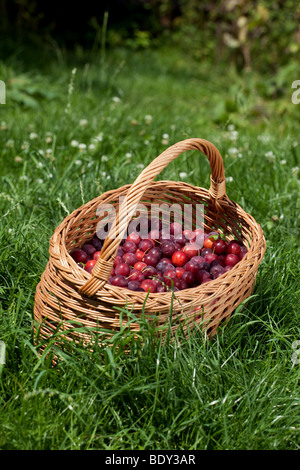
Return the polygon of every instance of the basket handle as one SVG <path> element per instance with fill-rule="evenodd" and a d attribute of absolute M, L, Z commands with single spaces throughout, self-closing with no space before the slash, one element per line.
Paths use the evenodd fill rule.
<path fill-rule="evenodd" d="M 108 235 L 105 240 L 101 251 L 101 255 L 98 259 L 91 273 L 91 278 L 83 284 L 79 290 L 83 295 L 92 296 L 105 285 L 110 275 L 113 265 L 113 261 L 118 248 L 129 223 L 136 210 L 139 203 L 143 195 L 157 175 L 173 160 L 177 158 L 180 154 L 188 150 L 198 150 L 207 156 L 211 169 L 211 184 L 209 192 L 212 199 L 218 206 L 218 199 L 222 198 L 226 195 L 225 180 L 225 174 L 223 162 L 220 152 L 212 143 L 204 139 L 198 138 L 191 138 L 179 142 L 171 146 L 154 159 L 140 174 L 131 186 L 118 212 Z M 111 238 L 110 234 L 115 234 L 115 238 Z"/>

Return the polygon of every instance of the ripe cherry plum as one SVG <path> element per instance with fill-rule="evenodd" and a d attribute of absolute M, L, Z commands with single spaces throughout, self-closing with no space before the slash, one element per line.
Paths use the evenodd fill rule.
<path fill-rule="evenodd" d="M 80 249 L 75 249 L 70 253 L 72 257 L 77 263 L 80 262 L 84 263 L 84 264 L 89 260 L 89 256 L 88 255 L 84 250 Z"/>
<path fill-rule="evenodd" d="M 115 274 L 118 275 L 123 275 L 121 276 L 127 277 L 129 275 L 130 271 L 130 266 L 128 264 L 124 263 L 119 263 L 115 268 Z"/>
<path fill-rule="evenodd" d="M 122 247 L 124 252 L 127 253 L 135 253 L 137 248 L 136 244 L 132 241 L 125 241 L 125 242 Z"/>
<path fill-rule="evenodd" d="M 146 292 L 155 293 L 156 291 L 156 287 L 157 287 L 154 281 L 150 279 L 145 279 L 145 280 L 141 282 L 141 288 Z"/>

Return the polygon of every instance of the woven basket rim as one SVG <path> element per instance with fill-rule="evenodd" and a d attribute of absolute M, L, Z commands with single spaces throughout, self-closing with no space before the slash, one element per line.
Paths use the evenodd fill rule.
<path fill-rule="evenodd" d="M 126 292 L 127 296 L 140 297 L 141 300 L 150 297 L 154 299 L 163 295 L 166 298 L 170 297 L 170 300 L 173 296 L 180 297 L 181 292 L 187 293 L 187 291 L 192 295 L 200 290 L 205 293 L 205 284 L 175 292 L 170 291 L 159 293 L 150 293 L 139 291 L 132 291 L 123 286 L 122 288 L 106 283 L 104 287 L 107 291 L 117 292 L 121 289 Z M 100 199 L 105 199 L 105 197 L 118 191 L 119 192 L 130 188 L 132 184 L 127 184 L 113 190 L 109 190 L 94 198 L 77 208 L 62 221 L 56 229 L 56 233 L 64 228 L 77 215 L 87 207 L 95 203 Z M 255 244 L 251 243 L 248 247 L 248 251 L 241 261 L 228 272 L 222 274 L 220 277 L 209 282 L 210 287 L 217 285 L 230 275 L 234 272 L 248 264 L 253 252 L 255 248 Z M 180 185 L 179 192 L 183 187 L 194 192 L 198 190 L 206 193 L 209 199 L 209 190 L 205 188 L 193 185 L 189 183 L 185 182 L 169 180 L 159 180 L 152 183 L 153 186 L 159 186 L 167 184 Z M 78 266 L 66 248 L 65 238 L 67 233 L 63 233 L 62 236 L 61 243 L 63 243 L 65 249 L 68 262 L 73 267 L 75 272 L 80 273 L 87 280 L 93 276 Z M 248 213 L 237 203 L 227 197 L 225 201 L 233 205 L 234 208 L 237 209 L 241 217 L 251 218 L 252 222 L 261 233 L 262 237 L 264 238 L 262 230 L 260 226 L 252 216 Z M 230 290 L 230 286 L 223 292 Z M 213 295 L 208 296 L 213 300 Z M 223 202 L 221 199 L 220 203 L 221 207 Z M 78 280 L 75 276 L 74 280 Z M 261 255 L 262 258 L 264 251 Z M 55 236 L 55 233 L 51 238 Z"/>

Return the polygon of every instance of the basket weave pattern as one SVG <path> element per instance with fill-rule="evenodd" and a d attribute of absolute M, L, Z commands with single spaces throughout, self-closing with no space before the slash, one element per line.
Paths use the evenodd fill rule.
<path fill-rule="evenodd" d="M 256 278 L 258 268 L 266 248 L 266 242 L 260 225 L 236 203 L 227 197 L 223 161 L 218 149 L 211 143 L 203 139 L 195 138 L 182 141 L 170 147 L 150 163 L 133 183 L 107 192 L 78 208 L 57 227 L 50 241 L 49 258 L 46 268 L 36 289 L 34 312 L 35 320 L 40 323 L 40 335 L 44 338 L 49 338 L 58 327 L 64 330 L 65 338 L 89 340 L 89 333 L 73 332 L 72 320 L 88 328 L 104 328 L 112 332 L 120 329 L 120 311 L 114 307 L 122 307 L 126 305 L 138 315 L 144 307 L 145 314 L 157 315 L 158 324 L 163 325 L 172 316 L 175 321 L 172 328 L 176 329 L 180 321 L 191 327 L 198 322 L 204 322 L 209 336 L 214 335 L 220 323 L 228 320 L 237 306 L 251 294 Z M 235 238 L 247 245 L 248 251 L 244 257 L 233 269 L 214 280 L 196 287 L 176 292 L 175 296 L 170 292 L 150 294 L 118 287 L 107 283 L 121 238 L 126 231 L 128 222 L 135 214 L 139 202 L 148 208 L 154 203 L 159 204 L 166 203 L 171 204 L 205 204 L 204 227 L 206 231 L 217 230 L 225 232 L 228 240 Z M 211 169 L 211 185 L 209 190 L 181 182 L 167 181 L 154 181 L 155 177 L 173 160 L 186 150 L 198 150 L 207 156 Z M 91 274 L 80 268 L 69 254 L 75 248 L 80 247 L 92 237 L 96 230 L 99 219 L 96 214 L 100 204 L 109 204 L 115 207 L 117 215 L 110 232 L 104 242 L 101 254 Z M 202 318 L 195 317 L 195 312 L 199 306 L 202 313 Z M 118 207 L 119 196 L 125 197 L 125 203 Z M 132 330 L 140 328 L 138 324 L 131 323 Z M 118 236 L 113 239 L 110 235 L 114 231 Z M 182 320 L 177 320 L 178 313 L 182 313 Z"/>

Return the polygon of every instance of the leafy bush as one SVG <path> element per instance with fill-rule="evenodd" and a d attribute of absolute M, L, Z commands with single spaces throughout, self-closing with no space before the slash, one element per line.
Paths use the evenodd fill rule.
<path fill-rule="evenodd" d="M 286 64 L 295 58 L 300 49 L 300 29 L 299 24 L 300 12 L 299 3 L 294 0 L 283 1 L 279 0 L 246 1 L 248 0 L 210 1 L 204 4 L 195 0 L 180 0 L 180 15 L 173 20 L 177 42 L 192 50 L 195 56 L 202 58 L 212 57 L 216 61 L 231 61 L 236 64 L 238 68 L 257 69 L 264 71 L 277 70 L 278 66 Z M 162 0 L 161 4 L 165 10 L 167 4 L 171 4 L 171 0 Z"/>
<path fill-rule="evenodd" d="M 7 34 L 10 29 L 13 37 L 36 34 L 47 38 L 51 37 L 62 44 L 72 48 L 78 43 L 88 47 L 93 46 L 104 32 L 109 46 L 124 45 L 134 50 L 148 48 L 154 45 L 168 41 L 186 49 L 200 60 L 209 58 L 215 61 L 232 62 L 239 69 L 253 69 L 261 71 L 276 71 L 278 67 L 287 64 L 298 56 L 300 49 L 300 8 L 297 0 L 229 0 L 225 2 L 220 0 L 210 0 L 206 2 L 195 0 L 115 0 L 86 3 L 84 9 L 72 5 L 72 22 L 69 21 L 70 9 L 62 10 L 56 1 L 37 2 L 33 0 L 22 1 L 18 0 L 1 0 L 0 31 L 5 32 L 7 42 Z M 108 14 L 108 23 L 102 20 Z"/>

